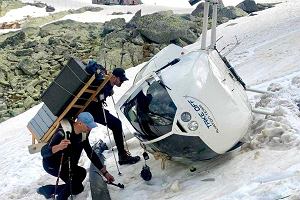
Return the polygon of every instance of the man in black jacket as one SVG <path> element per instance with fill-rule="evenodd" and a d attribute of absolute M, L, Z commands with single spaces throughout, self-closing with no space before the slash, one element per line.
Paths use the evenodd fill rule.
<path fill-rule="evenodd" d="M 71 122 L 72 130 L 67 140 L 65 136 L 66 134 L 62 128 L 59 128 L 55 134 L 50 142 L 42 148 L 41 153 L 43 160 L 43 166 L 46 172 L 52 175 L 61 179 L 66 183 L 63 187 L 59 192 L 57 198 L 59 200 L 67 200 L 71 193 L 76 195 L 82 192 L 84 188 L 82 183 L 86 176 L 86 170 L 82 167 L 78 166 L 78 164 L 83 148 L 87 155 L 94 165 L 99 169 L 102 174 L 107 180 L 109 182 L 114 182 L 114 177 L 107 171 L 105 166 L 101 162 L 97 154 L 93 151 L 88 139 L 89 133 L 91 129 L 97 126 L 92 115 L 87 112 L 83 112 L 78 115 L 76 122 Z M 72 180 L 70 183 L 70 171 Z M 71 171 L 69 168 L 69 163 L 71 167 Z M 63 154 L 63 160 L 61 160 Z M 61 165 L 61 171 L 59 171 Z"/>
<path fill-rule="evenodd" d="M 115 68 L 112 73 L 112 76 L 108 82 L 100 92 L 100 94 L 97 99 L 97 103 L 96 101 L 91 102 L 85 110 L 85 111 L 90 112 L 93 116 L 96 122 L 106 126 L 105 121 L 105 117 L 106 119 L 108 128 L 112 130 L 115 142 L 117 147 L 119 158 L 119 165 L 126 164 L 134 164 L 140 160 L 140 156 L 132 156 L 125 150 L 124 145 L 123 133 L 122 128 L 122 124 L 120 120 L 113 115 L 107 110 L 103 108 L 103 104 L 108 96 L 111 96 L 113 93 L 113 86 L 121 87 L 123 82 L 129 79 L 126 77 L 124 69 L 120 68 Z M 105 116 L 103 115 L 105 111 Z"/>

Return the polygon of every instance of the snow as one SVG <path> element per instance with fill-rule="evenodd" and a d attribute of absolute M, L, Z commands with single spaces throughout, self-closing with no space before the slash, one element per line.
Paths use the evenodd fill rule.
<path fill-rule="evenodd" d="M 198 199 L 217 199 L 221 200 L 242 199 L 254 200 L 259 199 L 300 199 L 300 124 L 299 120 L 300 114 L 298 105 L 300 101 L 300 42 L 300 1 L 286 0 L 275 7 L 259 12 L 255 15 L 232 20 L 219 26 L 217 30 L 218 36 L 224 36 L 218 43 L 218 50 L 235 41 L 235 36 L 241 42 L 227 57 L 247 84 L 256 89 L 267 90 L 267 94 L 261 94 L 249 93 L 249 100 L 254 107 L 273 110 L 280 115 L 276 116 L 267 116 L 255 114 L 253 122 L 245 138 L 246 144 L 232 152 L 222 155 L 211 160 L 192 163 L 197 171 L 191 172 L 188 165 L 172 161 L 167 161 L 165 170 L 161 170 L 161 163 L 151 155 L 147 163 L 151 169 L 153 177 L 148 183 L 142 180 L 139 174 L 144 164 L 143 161 L 131 166 L 121 166 L 122 177 L 118 175 L 111 150 L 105 153 L 108 169 L 115 177 L 117 182 L 123 183 L 125 187 L 124 191 L 112 186 L 108 186 L 113 200 L 122 199 L 170 199 L 175 200 Z M 31 144 L 31 136 L 26 127 L 27 123 L 34 115 L 41 105 L 38 105 L 24 113 L 0 124 L 0 177 L 3 179 L 0 184 L 0 199 L 9 199 L 38 200 L 43 198 L 35 192 L 36 188 L 42 185 L 55 183 L 55 178 L 47 174 L 42 168 L 41 156 L 37 154 L 28 154 L 27 145 Z M 124 86 L 115 90 L 115 100 L 116 102 L 129 87 L 140 66 L 126 71 L 130 79 Z M 81 7 L 91 1 L 61 1 L 47 0 L 57 7 Z M 107 142 L 106 127 L 100 126 L 91 133 L 92 142 L 96 142 L 100 137 Z M 127 142 L 132 154 L 142 155 L 143 150 L 139 146 L 137 139 L 133 138 Z M 88 177 L 84 182 L 85 188 L 84 192 L 76 196 L 75 199 L 91 199 Z M 79 163 L 88 169 L 89 159 L 84 155 Z M 117 6 L 106 7 L 102 13 L 108 13 L 121 7 Z M 144 5 L 145 9 L 153 10 L 156 6 Z M 113 103 L 108 101 L 108 108 L 113 112 Z M 258 1 L 259 2 L 276 2 L 270 0 Z M 223 1 L 235 4 L 235 0 L 227 1 Z M 200 45 L 198 43 L 190 46 L 192 48 Z M 169 1 L 156 0 L 164 3 Z M 183 9 L 189 9 L 183 4 Z M 126 128 L 124 133 L 129 134 Z M 18 9 L 19 15 L 23 14 Z"/>

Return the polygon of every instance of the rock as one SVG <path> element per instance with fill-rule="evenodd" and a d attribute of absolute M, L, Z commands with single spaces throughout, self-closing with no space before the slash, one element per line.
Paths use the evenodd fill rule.
<path fill-rule="evenodd" d="M 40 74 L 40 78 L 44 79 L 42 80 L 48 79 L 51 75 L 48 69 L 46 68 L 43 69 L 39 71 L 38 72 L 39 76 Z"/>
<path fill-rule="evenodd" d="M 127 41 L 127 40 L 130 36 L 128 32 L 129 31 L 123 30 L 121 31 L 117 31 L 111 32 L 111 33 L 106 35 L 103 40 L 101 46 L 112 49 L 115 48 L 122 48 L 123 43 Z"/>
<path fill-rule="evenodd" d="M 259 10 L 257 5 L 254 0 L 244 0 L 243 2 L 239 3 L 236 7 L 241 9 L 246 12 L 249 13 L 255 12 Z"/>
<path fill-rule="evenodd" d="M 204 9 L 204 2 L 200 2 L 202 3 L 199 3 L 195 9 L 195 10 L 192 11 L 191 15 L 196 16 L 196 15 L 201 16 L 203 15 Z"/>
<path fill-rule="evenodd" d="M 36 45 L 37 47 L 39 43 L 37 43 L 39 42 L 35 40 L 32 40 L 25 42 L 23 46 L 25 49 L 32 48 L 36 47 Z"/>
<path fill-rule="evenodd" d="M 23 74 L 30 75 L 35 75 L 39 70 L 39 68 L 38 63 L 33 60 L 29 58 L 25 58 L 23 59 L 22 59 L 20 63 L 19 63 L 17 67 L 23 71 L 25 73 Z"/>
<path fill-rule="evenodd" d="M 30 85 L 29 85 L 25 87 L 26 92 L 29 94 L 34 94 L 35 93 L 35 89 L 34 86 Z"/>
<path fill-rule="evenodd" d="M 179 38 L 177 38 L 183 40 L 186 44 L 182 46 L 186 46 L 186 45 L 194 43 L 198 38 L 196 34 L 190 30 L 187 30 L 187 33 Z"/>
<path fill-rule="evenodd" d="M 5 71 L 0 70 L 0 80 L 2 80 L 6 81 L 6 75 Z"/>
<path fill-rule="evenodd" d="M 164 12 L 155 13 L 151 15 L 143 15 L 137 23 L 137 29 L 141 34 L 141 35 L 145 37 L 151 41 L 161 44 L 164 43 L 170 43 L 170 41 L 174 40 L 181 37 L 186 36 L 187 32 L 187 31 L 190 27 L 189 23 L 188 21 L 181 18 L 172 14 L 172 11 L 166 12 L 168 11 Z"/>
<path fill-rule="evenodd" d="M 202 3 L 199 3 L 195 9 L 195 10 L 192 11 L 191 15 L 194 16 L 201 16 L 201 17 L 203 16 L 204 8 L 204 2 L 200 2 Z M 218 12 L 225 7 L 222 1 L 223 0 L 219 0 L 217 8 L 218 8 Z M 212 15 L 212 6 L 210 6 L 209 9 L 209 17 L 213 16 Z"/>
<path fill-rule="evenodd" d="M 33 3 L 25 3 L 25 4 L 33 6 L 40 8 L 42 8 L 46 6 L 46 4 L 41 2 L 35 2 Z"/>
<path fill-rule="evenodd" d="M 136 28 L 137 26 L 137 24 L 140 19 L 142 15 L 141 14 L 141 10 L 137 11 L 130 21 L 126 24 L 126 28 Z"/>
<path fill-rule="evenodd" d="M 18 85 L 19 81 L 19 80 L 18 76 L 9 76 L 9 82 L 11 87 L 14 88 Z"/>
<path fill-rule="evenodd" d="M 48 41 L 48 45 L 55 46 L 55 45 L 59 45 L 61 42 L 61 38 L 58 36 L 53 36 L 49 37 Z"/>
<path fill-rule="evenodd" d="M 20 28 L 21 24 L 20 26 L 20 23 L 17 21 L 13 22 L 6 22 L 0 23 L 0 29 L 16 29 Z"/>
<path fill-rule="evenodd" d="M 68 12 L 72 14 L 77 14 L 82 13 L 87 11 L 92 12 L 98 12 L 104 9 L 100 7 L 83 7 L 76 10 L 72 10 L 74 9 L 69 10 Z"/>
<path fill-rule="evenodd" d="M 35 104 L 35 102 L 33 98 L 29 96 L 24 100 L 24 104 L 23 104 L 26 109 L 31 108 L 31 106 Z"/>
<path fill-rule="evenodd" d="M 33 53 L 33 49 L 22 49 L 20 50 L 16 50 L 14 54 L 19 57 L 25 56 L 29 56 Z"/>
<path fill-rule="evenodd" d="M 7 106 L 4 102 L 0 102 L 0 110 L 2 111 L 3 110 L 7 110 Z"/>
<path fill-rule="evenodd" d="M 42 38 L 46 37 L 50 35 L 50 32 L 48 30 L 42 29 L 41 29 L 38 34 L 38 36 L 42 37 Z"/>
<path fill-rule="evenodd" d="M 26 35 L 28 37 L 36 37 L 38 34 L 40 30 L 40 27 L 25 27 L 27 28 L 23 28 L 22 30 Z"/>
<path fill-rule="evenodd" d="M 279 4 L 277 3 L 258 3 L 256 4 L 259 11 L 270 8 L 274 7 L 276 4 Z"/>
<path fill-rule="evenodd" d="M 120 31 L 120 30 L 124 29 L 124 28 L 126 24 L 125 19 L 123 18 L 116 18 L 104 23 L 103 28 L 102 36 L 104 37 L 106 35 L 116 30 L 116 31 Z"/>
<path fill-rule="evenodd" d="M 12 54 L 8 54 L 6 58 L 8 61 L 13 62 L 19 62 L 20 60 L 21 59 L 16 56 L 17 55 Z"/>
<path fill-rule="evenodd" d="M 144 40 L 141 35 L 142 34 L 138 34 L 137 36 L 131 39 L 131 42 L 136 45 L 143 45 L 144 44 Z"/>
<path fill-rule="evenodd" d="M 32 56 L 31 56 L 33 60 L 37 60 L 38 61 L 42 60 L 47 59 L 49 55 L 48 54 L 48 53 L 44 51 L 40 51 L 37 53 L 32 54 Z"/>
<path fill-rule="evenodd" d="M 47 13 L 48 12 L 54 12 L 55 10 L 56 9 L 52 6 L 47 5 L 45 9 Z"/>
<path fill-rule="evenodd" d="M 246 16 L 249 14 L 247 13 L 241 9 L 236 7 L 231 6 L 227 6 L 229 7 L 226 7 L 220 10 L 218 18 L 225 17 L 229 19 L 234 19 L 240 17 Z"/>
<path fill-rule="evenodd" d="M 24 112 L 25 110 L 25 108 L 23 107 L 19 108 L 14 108 L 9 110 L 8 112 L 9 112 L 12 117 L 13 115 L 13 117 L 18 115 Z"/>
<path fill-rule="evenodd" d="M 0 43 L 0 48 L 4 48 L 8 45 L 13 46 L 18 45 L 23 42 L 25 41 L 25 37 L 26 37 L 25 33 L 22 31 L 17 31 L 19 32 L 14 32 L 12 35 L 12 36 L 7 37 L 4 41 Z"/>
<path fill-rule="evenodd" d="M 4 121 L 10 118 L 11 116 L 8 110 L 0 110 L 0 122 Z"/>

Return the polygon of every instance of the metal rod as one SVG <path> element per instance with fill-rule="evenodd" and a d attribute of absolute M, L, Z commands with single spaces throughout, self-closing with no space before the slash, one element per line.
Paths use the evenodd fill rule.
<path fill-rule="evenodd" d="M 107 131 L 107 132 L 109 139 L 112 149 L 112 151 L 116 165 L 118 171 L 118 175 L 119 175 L 123 174 L 120 172 L 118 164 L 116 158 L 114 150 L 112 145 L 112 141 L 109 133 L 107 122 L 107 120 L 104 107 L 103 102 L 102 105 L 102 109 L 104 117 L 106 127 Z"/>
<path fill-rule="evenodd" d="M 206 40 L 207 34 L 208 22 L 208 18 L 209 4 L 209 0 L 206 0 L 204 4 L 204 14 L 203 19 L 202 34 L 201 49 L 204 50 L 206 49 Z"/>
<path fill-rule="evenodd" d="M 53 196 L 53 199 L 55 200 L 56 198 L 58 185 L 60 177 L 62 166 L 63 161 L 64 157 L 64 151 L 61 156 L 59 168 L 58 175 L 56 181 L 55 188 Z"/>
<path fill-rule="evenodd" d="M 213 6 L 212 21 L 211 36 L 211 43 L 210 48 L 213 49 L 215 48 L 216 42 L 216 34 L 217 18 L 217 7 L 218 3 L 217 1 L 213 1 Z"/>

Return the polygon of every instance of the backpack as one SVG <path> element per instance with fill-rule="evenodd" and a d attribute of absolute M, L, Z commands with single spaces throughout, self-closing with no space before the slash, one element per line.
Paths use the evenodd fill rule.
<path fill-rule="evenodd" d="M 95 80 L 99 81 L 104 79 L 105 73 L 106 75 L 106 70 L 102 65 L 97 63 L 96 61 L 92 60 L 90 60 L 87 65 L 85 69 L 87 73 L 91 74 L 91 75 L 95 74 Z"/>

